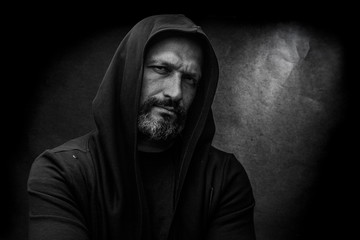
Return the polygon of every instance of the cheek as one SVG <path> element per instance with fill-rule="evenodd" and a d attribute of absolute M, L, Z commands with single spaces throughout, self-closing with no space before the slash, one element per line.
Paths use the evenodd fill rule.
<path fill-rule="evenodd" d="M 195 97 L 196 91 L 196 89 L 186 89 L 188 90 L 184 90 L 187 92 L 184 92 L 183 99 L 185 109 L 188 110 L 190 107 Z"/>
<path fill-rule="evenodd" d="M 147 85 L 144 80 L 143 80 L 140 99 L 140 104 L 142 104 L 146 101 L 148 93 L 147 94 L 147 89 L 148 89 Z"/>
<path fill-rule="evenodd" d="M 142 84 L 141 95 L 140 99 L 140 103 L 144 103 L 148 98 L 155 94 L 156 90 L 156 85 L 152 79 L 150 74 L 147 74 L 146 70 L 144 73 Z"/>

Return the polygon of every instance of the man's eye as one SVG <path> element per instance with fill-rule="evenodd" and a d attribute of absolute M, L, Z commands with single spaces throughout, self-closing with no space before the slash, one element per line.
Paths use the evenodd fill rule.
<path fill-rule="evenodd" d="M 184 77 L 184 81 L 188 84 L 194 87 L 196 87 L 198 83 L 198 81 L 194 78 L 190 77 L 186 77 L 185 79 Z"/>
<path fill-rule="evenodd" d="M 170 71 L 167 67 L 161 66 L 151 66 L 152 69 L 158 73 L 163 74 L 169 73 Z"/>

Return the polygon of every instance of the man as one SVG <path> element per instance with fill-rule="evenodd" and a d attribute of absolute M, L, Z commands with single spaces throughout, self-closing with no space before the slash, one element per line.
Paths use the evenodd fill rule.
<path fill-rule="evenodd" d="M 211 143 L 215 130 L 211 108 L 218 80 L 218 63 L 212 47 L 204 32 L 184 15 L 160 15 L 146 18 L 135 25 L 124 38 L 116 51 L 93 103 L 93 107 L 96 129 L 87 135 L 70 141 L 54 149 L 45 151 L 33 163 L 28 182 L 30 209 L 30 239 L 255 239 L 253 220 L 254 199 L 249 180 L 244 169 L 232 154 L 225 153 L 212 147 Z"/>

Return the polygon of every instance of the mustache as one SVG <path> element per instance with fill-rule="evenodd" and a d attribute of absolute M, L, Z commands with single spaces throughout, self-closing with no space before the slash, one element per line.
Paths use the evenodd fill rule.
<path fill-rule="evenodd" d="M 171 108 L 172 111 L 179 117 L 184 117 L 186 112 L 184 108 L 180 106 L 178 101 L 175 101 L 171 99 L 167 99 L 161 100 L 155 97 L 152 97 L 148 99 L 141 105 L 140 110 L 140 114 L 145 114 L 151 110 L 151 108 L 155 106 L 165 108 Z"/>

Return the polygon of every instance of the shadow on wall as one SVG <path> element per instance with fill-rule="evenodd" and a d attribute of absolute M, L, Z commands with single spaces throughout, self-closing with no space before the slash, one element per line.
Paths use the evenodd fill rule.
<path fill-rule="evenodd" d="M 255 219 L 258 240 L 266 240 L 313 239 L 308 235 L 314 230 L 320 232 L 323 228 L 316 228 L 317 220 L 324 221 L 327 205 L 320 204 L 328 194 L 328 188 L 323 188 L 325 178 L 330 177 L 326 168 L 324 171 L 322 159 L 326 158 L 332 130 L 337 128 L 343 119 L 344 93 L 341 89 L 343 79 L 344 59 L 342 44 L 336 39 L 320 33 L 315 30 L 296 23 L 270 24 L 241 24 L 233 22 L 218 22 L 209 20 L 200 23 L 213 44 L 219 60 L 220 68 L 220 80 L 213 106 L 217 130 L 213 144 L 226 151 L 234 153 L 247 170 L 253 187 L 256 200 Z M 26 151 L 22 152 L 12 174 L 16 176 L 14 197 L 16 201 L 17 210 L 13 214 L 14 229 L 13 239 L 26 239 L 27 211 L 26 182 L 30 165 L 36 156 L 46 149 L 54 147 L 70 139 L 86 133 L 94 126 L 91 113 L 91 103 L 113 54 L 118 44 L 131 26 L 106 30 L 99 33 L 82 37 L 61 48 L 52 45 L 50 50 L 57 50 L 39 75 L 38 94 L 29 114 L 30 120 L 26 137 Z M 321 212 L 316 212 L 319 206 Z"/>

